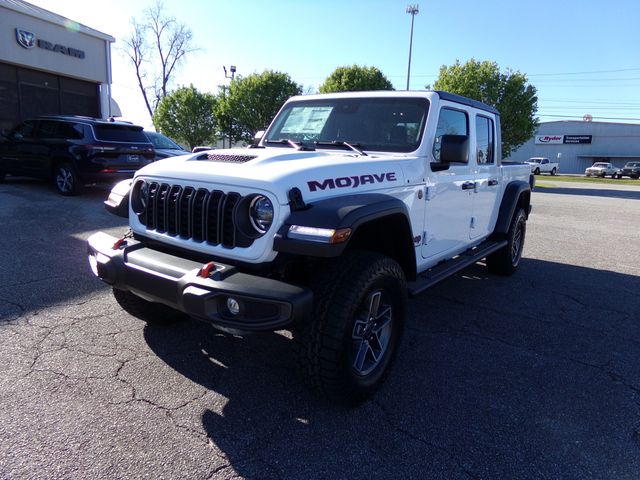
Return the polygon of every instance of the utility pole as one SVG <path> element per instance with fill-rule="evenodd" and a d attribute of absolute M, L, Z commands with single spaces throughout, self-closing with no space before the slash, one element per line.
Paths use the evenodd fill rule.
<path fill-rule="evenodd" d="M 222 66 L 225 74 L 225 78 L 229 79 L 233 81 L 236 71 L 236 66 L 232 65 L 230 67 L 230 75 L 228 74 L 226 66 Z M 231 135 L 229 135 L 228 140 L 229 144 L 229 148 L 231 148 Z M 223 86 L 223 93 L 226 97 L 226 88 L 227 87 Z M 225 147 L 225 143 L 224 137 L 222 138 L 223 144 L 223 150 Z"/>
<path fill-rule="evenodd" d="M 410 77 L 411 64 L 412 46 L 414 19 L 415 15 L 419 13 L 419 4 L 414 5 L 409 5 L 406 10 L 406 14 L 407 13 L 411 15 L 411 21 L 410 40 L 409 53 L 408 66 L 407 79 L 406 90 L 409 91 Z"/>

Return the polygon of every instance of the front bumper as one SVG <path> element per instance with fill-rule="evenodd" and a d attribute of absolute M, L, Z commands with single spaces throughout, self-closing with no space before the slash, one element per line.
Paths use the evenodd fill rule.
<path fill-rule="evenodd" d="M 302 320 L 310 314 L 313 301 L 312 292 L 306 288 L 271 279 L 243 273 L 233 266 L 216 263 L 207 276 L 202 273 L 202 263 L 154 250 L 133 239 L 128 239 L 116 248 L 118 239 L 100 231 L 88 238 L 88 252 L 90 265 L 95 275 L 115 288 L 129 291 L 148 301 L 162 303 L 196 318 L 207 321 L 224 329 L 243 332 L 276 330 Z M 229 298 L 234 298 L 239 305 L 239 312 L 234 315 L 226 305 Z"/>

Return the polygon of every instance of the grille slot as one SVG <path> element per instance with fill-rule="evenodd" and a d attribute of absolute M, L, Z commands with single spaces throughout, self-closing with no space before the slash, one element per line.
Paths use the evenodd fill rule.
<path fill-rule="evenodd" d="M 237 192 L 225 193 L 219 190 L 210 191 L 203 188 L 196 189 L 190 186 L 171 185 L 152 181 L 148 186 L 148 195 L 146 211 L 139 215 L 140 222 L 144 224 L 147 230 L 153 230 L 157 232 L 214 245 L 221 245 L 226 248 L 247 247 L 253 243 L 253 239 L 246 236 L 238 228 L 235 223 L 236 210 L 243 197 Z"/>

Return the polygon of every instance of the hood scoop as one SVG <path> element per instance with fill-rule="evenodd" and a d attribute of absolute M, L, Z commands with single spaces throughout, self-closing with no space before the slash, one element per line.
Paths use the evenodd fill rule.
<path fill-rule="evenodd" d="M 206 154 L 202 154 L 195 158 L 198 160 L 203 160 L 216 162 L 237 163 L 245 163 L 258 157 L 254 155 L 240 155 L 222 154 L 208 153 Z"/>

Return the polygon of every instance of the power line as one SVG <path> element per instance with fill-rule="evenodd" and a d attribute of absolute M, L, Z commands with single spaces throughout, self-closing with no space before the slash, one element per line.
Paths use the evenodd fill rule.
<path fill-rule="evenodd" d="M 640 71 L 640 68 L 627 68 L 625 69 L 606 70 L 590 71 L 575 72 L 553 73 L 548 73 L 528 74 L 525 75 L 529 76 L 549 76 L 572 75 L 592 74 L 607 73 L 615 73 L 633 71 Z"/>

